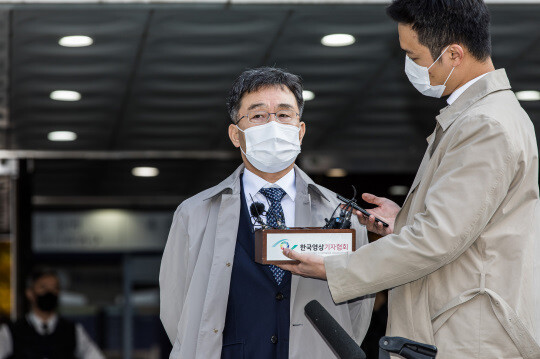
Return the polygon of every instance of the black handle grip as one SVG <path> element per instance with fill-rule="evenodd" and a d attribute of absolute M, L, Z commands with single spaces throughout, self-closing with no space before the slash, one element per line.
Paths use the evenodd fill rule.
<path fill-rule="evenodd" d="M 366 359 L 365 354 L 358 345 L 317 300 L 313 300 L 305 306 L 305 311 L 306 315 L 311 321 L 331 347 L 341 359 Z"/>

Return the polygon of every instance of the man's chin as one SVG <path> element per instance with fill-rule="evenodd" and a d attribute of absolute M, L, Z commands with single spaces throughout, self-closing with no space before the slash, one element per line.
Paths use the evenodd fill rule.
<path fill-rule="evenodd" d="M 281 173 L 287 173 L 294 167 L 295 163 L 295 162 L 288 166 L 282 170 L 275 172 L 267 172 L 257 169 L 254 165 L 249 162 L 246 157 L 242 155 L 243 162 L 246 168 L 251 171 L 251 172 L 256 173 L 263 175 L 275 175 Z"/>

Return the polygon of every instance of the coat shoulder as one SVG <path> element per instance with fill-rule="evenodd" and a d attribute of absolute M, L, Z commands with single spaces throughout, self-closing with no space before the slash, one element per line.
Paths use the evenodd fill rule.
<path fill-rule="evenodd" d="M 529 117 L 512 91 L 506 90 L 493 93 L 474 104 L 467 112 L 473 115 L 482 115 L 487 120 L 495 122 L 501 125 L 504 130 L 511 133 L 517 129 L 521 129 L 527 131 L 534 130 L 533 124 Z"/>
<path fill-rule="evenodd" d="M 514 93 L 510 90 L 506 90 L 490 94 L 474 104 L 464 113 L 458 121 L 459 126 L 453 126 L 461 132 L 468 131 L 475 131 L 484 135 L 491 134 L 493 138 L 499 138 L 508 144 L 508 148 L 518 153 L 531 144 L 536 142 L 534 135 L 534 127 L 529 117 L 521 106 Z"/>

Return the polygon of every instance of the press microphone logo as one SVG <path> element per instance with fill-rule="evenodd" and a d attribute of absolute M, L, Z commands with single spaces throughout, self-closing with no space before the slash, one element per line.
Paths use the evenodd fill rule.
<path fill-rule="evenodd" d="M 278 241 L 271 247 L 275 247 L 279 244 L 281 249 L 289 248 L 290 246 L 286 239 L 283 239 Z M 298 245 L 294 245 L 291 249 L 295 249 L 297 246 Z"/>

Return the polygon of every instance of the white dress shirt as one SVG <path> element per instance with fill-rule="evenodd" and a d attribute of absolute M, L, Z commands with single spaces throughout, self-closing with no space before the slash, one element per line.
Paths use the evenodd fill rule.
<path fill-rule="evenodd" d="M 75 323 L 76 337 L 76 346 L 75 357 L 79 359 L 106 359 L 88 335 L 80 323 Z M 40 335 L 48 334 L 54 331 L 58 322 L 58 316 L 54 315 L 46 321 L 44 321 L 37 316 L 32 311 L 25 317 L 28 321 Z M 13 351 L 13 346 L 11 333 L 7 326 L 8 325 L 0 325 L 0 359 L 4 359 L 10 356 Z M 47 327 L 47 333 L 45 333 L 44 323 Z"/>
<path fill-rule="evenodd" d="M 276 182 L 272 184 L 251 172 L 246 168 L 244 171 L 242 180 L 243 184 L 245 197 L 248 208 L 248 212 L 250 206 L 254 201 L 263 203 L 267 211 L 270 205 L 269 202 L 263 194 L 259 192 L 260 189 L 265 188 L 278 187 L 283 189 L 286 193 L 281 202 L 285 219 L 285 225 L 288 227 L 294 227 L 295 223 L 295 201 L 296 193 L 295 172 L 293 168 L 284 176 Z M 266 222 L 265 218 L 262 219 Z"/>
<path fill-rule="evenodd" d="M 472 85 L 486 75 L 487 73 L 484 74 L 479 76 L 471 80 L 459 88 L 454 91 L 448 98 L 447 101 L 448 105 L 450 105 L 464 92 Z"/>

